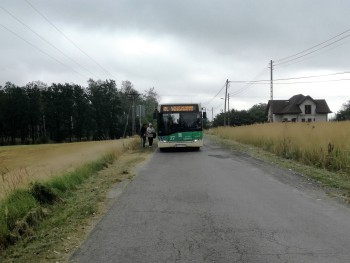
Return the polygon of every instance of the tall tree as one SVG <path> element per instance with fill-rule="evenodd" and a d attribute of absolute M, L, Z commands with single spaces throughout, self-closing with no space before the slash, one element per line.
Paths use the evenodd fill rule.
<path fill-rule="evenodd" d="M 72 135 L 72 128 L 73 94 L 73 90 L 69 84 L 53 84 L 49 87 L 43 93 L 44 108 L 45 122 L 45 126 L 46 130 L 50 135 L 50 139 L 56 142 L 61 142 L 67 139 L 71 139 Z"/>
<path fill-rule="evenodd" d="M 121 106 L 123 110 L 124 114 L 124 119 L 123 117 L 124 125 L 124 131 L 123 135 L 132 135 L 132 128 L 134 124 L 135 126 L 135 131 L 140 129 L 137 127 L 136 114 L 136 109 L 135 107 L 140 104 L 140 96 L 139 92 L 135 89 L 133 83 L 128 80 L 122 82 L 121 88 L 121 92 L 119 93 L 121 100 Z"/>
<path fill-rule="evenodd" d="M 11 83 L 7 82 L 4 88 L 6 95 L 7 93 L 7 98 L 5 101 L 5 116 L 6 114 L 5 121 L 8 126 L 8 130 L 11 142 L 11 144 L 16 144 L 16 138 L 21 138 L 21 143 L 25 143 L 28 135 L 28 120 L 27 116 L 28 112 L 28 101 L 24 89 L 20 87 L 18 87 Z"/>
<path fill-rule="evenodd" d="M 7 101 L 7 96 L 2 86 L 0 86 L 0 145 L 4 145 L 5 143 L 6 137 L 7 131 L 6 133 L 7 128 L 6 124 L 6 120 L 5 105 L 7 104 L 6 99 Z"/>
<path fill-rule="evenodd" d="M 267 114 L 266 110 L 267 108 L 267 104 L 265 103 L 254 104 L 248 111 L 248 115 L 249 114 L 251 119 L 251 123 L 262 123 L 267 122 Z"/>
<path fill-rule="evenodd" d="M 28 120 L 30 135 L 32 143 L 33 145 L 42 134 L 39 133 L 41 132 L 40 127 L 42 127 L 43 122 L 42 109 L 41 91 L 37 83 L 33 82 L 31 82 L 26 85 L 25 89 L 27 98 L 28 98 Z"/>
<path fill-rule="evenodd" d="M 119 104 L 118 91 L 114 80 L 110 80 L 102 81 L 101 80 L 95 81 L 91 79 L 88 82 L 88 97 L 91 103 L 92 109 L 93 124 L 94 134 L 93 133 L 94 139 L 102 139 L 115 138 L 117 135 L 115 131 L 118 121 L 117 116 L 121 114 Z"/>
<path fill-rule="evenodd" d="M 73 132 L 77 140 L 80 141 L 84 138 L 89 139 L 91 124 L 91 106 L 87 95 L 85 91 L 81 86 L 77 85 L 73 85 L 73 111 L 72 115 L 73 119 Z"/>
<path fill-rule="evenodd" d="M 258 103 L 260 104 L 253 105 L 249 110 L 242 110 L 240 111 L 232 109 L 229 114 L 225 115 L 230 117 L 229 122 L 231 126 L 235 126 L 248 125 L 256 123 L 262 123 L 267 121 L 266 104 L 262 103 Z M 214 118 L 213 126 L 215 127 L 219 126 L 223 126 L 224 122 L 224 113 L 221 113 Z"/>
<path fill-rule="evenodd" d="M 217 127 L 225 125 L 224 124 L 224 114 L 222 111 L 220 114 L 216 115 L 213 121 L 213 127 Z"/>
<path fill-rule="evenodd" d="M 147 89 L 143 95 L 143 102 L 145 106 L 145 114 L 146 119 L 148 122 L 152 121 L 153 117 L 153 113 L 155 109 L 157 109 L 159 102 L 159 96 L 154 87 Z"/>
<path fill-rule="evenodd" d="M 15 144 L 20 137 L 21 143 L 35 143 L 46 142 L 45 138 L 54 142 L 58 142 L 87 139 L 112 139 L 122 137 L 127 127 L 127 134 L 131 134 L 131 107 L 134 98 L 135 105 L 146 105 L 147 121 L 151 121 L 153 111 L 158 103 L 158 95 L 154 88 L 147 90 L 145 94 L 139 94 L 130 81 L 123 81 L 119 91 L 114 80 L 96 81 L 89 79 L 87 89 L 76 84 L 53 84 L 49 86 L 39 81 L 31 82 L 24 87 L 19 87 L 9 82 L 4 87 L 0 87 L 0 145 L 11 143 Z"/>

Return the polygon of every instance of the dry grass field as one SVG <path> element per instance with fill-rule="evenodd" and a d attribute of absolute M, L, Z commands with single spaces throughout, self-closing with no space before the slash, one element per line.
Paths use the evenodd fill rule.
<path fill-rule="evenodd" d="M 330 170 L 343 173 L 350 174 L 350 122 L 314 122 L 312 123 L 280 123 L 258 124 L 248 126 L 234 127 L 221 127 L 210 130 L 210 133 L 225 139 L 230 139 L 242 143 L 259 147 L 282 157 L 296 160 L 305 164 Z"/>
<path fill-rule="evenodd" d="M 98 159 L 107 154 L 112 153 L 117 156 L 122 154 L 126 149 L 139 142 L 133 138 L 129 139 L 102 141 L 87 142 L 56 144 L 33 145 L 11 146 L 0 147 L 0 199 L 8 193 L 15 189 L 25 187 L 31 182 L 38 180 L 44 180 L 58 174 L 71 171 L 84 164 Z"/>

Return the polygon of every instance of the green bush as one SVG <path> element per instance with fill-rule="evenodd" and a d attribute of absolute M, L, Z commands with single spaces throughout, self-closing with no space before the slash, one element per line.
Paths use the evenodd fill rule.
<path fill-rule="evenodd" d="M 16 227 L 17 222 L 21 219 L 25 217 L 30 211 L 39 206 L 36 200 L 28 191 L 22 190 L 16 190 L 10 194 L 7 198 L 1 201 L 0 206 L 0 251 L 6 247 L 11 242 L 10 237 L 11 233 Z"/>
<path fill-rule="evenodd" d="M 54 203 L 58 200 L 59 200 L 57 193 L 54 192 L 51 187 L 50 187 L 46 184 L 41 183 L 39 182 L 35 182 L 32 186 L 30 190 L 32 196 L 41 204 L 50 204 L 50 205 Z"/>
<path fill-rule="evenodd" d="M 0 208 L 2 220 L 10 231 L 13 229 L 15 225 L 17 220 L 24 217 L 30 210 L 38 206 L 38 202 L 36 200 L 31 194 L 31 193 L 25 190 L 16 190 L 12 193 L 1 203 Z"/>

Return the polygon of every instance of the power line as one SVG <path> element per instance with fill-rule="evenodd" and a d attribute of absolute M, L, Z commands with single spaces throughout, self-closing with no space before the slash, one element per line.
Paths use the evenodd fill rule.
<path fill-rule="evenodd" d="M 27 0 L 24 0 L 28 3 L 27 4 L 31 6 L 33 10 L 34 10 L 41 16 L 53 27 L 67 40 L 82 53 L 87 57 L 95 64 L 106 73 L 111 76 L 115 79 L 117 80 L 117 78 L 101 65 L 93 58 L 83 50 L 72 40 L 65 34 L 52 22 L 41 12 L 31 3 Z"/>
<path fill-rule="evenodd" d="M 312 47 L 302 51 L 295 54 L 281 59 L 275 60 L 275 62 L 274 66 L 277 66 L 286 65 L 298 63 L 302 61 L 304 61 L 300 59 L 314 53 L 324 49 L 333 45 L 349 37 L 350 37 L 350 34 L 348 34 L 340 38 L 339 39 L 340 36 L 345 34 L 350 31 L 350 29 L 347 30 L 341 33 L 336 36 L 329 39 L 323 42 Z M 297 60 L 299 61 L 292 63 L 290 63 Z M 331 41 L 332 41 L 331 43 L 327 43 Z M 315 50 L 316 47 L 320 47 L 316 49 Z M 334 39 L 337 39 L 333 41 L 332 40 Z"/>
<path fill-rule="evenodd" d="M 1 5 L 0 8 L 1 9 L 8 14 L 18 22 L 37 36 L 43 41 L 52 47 L 64 56 L 79 66 L 84 69 L 88 72 L 93 75 L 95 75 L 85 67 L 67 55 L 62 51 L 54 45 L 47 40 L 34 30 L 19 19 L 9 11 L 3 7 Z M 89 78 L 88 76 L 85 77 Z"/>
<path fill-rule="evenodd" d="M 305 54 L 299 56 L 292 59 L 288 60 L 287 61 L 274 64 L 274 66 L 278 66 L 286 64 L 299 59 L 307 56 L 321 50 L 334 44 L 346 38 L 350 37 L 350 33 L 349 35 L 347 35 L 343 37 L 342 38 L 328 44 L 322 47 L 315 50 L 313 50 Z"/>
<path fill-rule="evenodd" d="M 215 110 L 215 111 L 219 108 L 223 108 L 223 107 L 222 103 L 224 102 L 221 102 L 215 106 L 213 106 L 213 110 Z"/>
<path fill-rule="evenodd" d="M 229 81 L 229 83 L 247 83 L 246 85 L 242 87 L 239 91 L 246 89 L 247 89 L 252 85 L 253 85 L 255 81 L 254 80 L 252 81 Z M 226 86 L 226 83 L 225 83 L 215 96 L 211 98 L 211 99 L 204 103 L 204 104 L 208 104 L 215 99 Z M 259 77 L 264 73 L 267 68 L 265 68 L 254 77 L 254 79 L 258 78 Z M 235 95 L 241 93 L 237 91 L 232 94 L 233 95 Z"/>
<path fill-rule="evenodd" d="M 343 71 L 345 72 L 329 73 L 331 74 L 315 75 L 308 76 L 296 77 L 286 78 L 274 79 L 274 81 L 278 81 L 293 80 L 310 78 L 323 77 L 333 76 L 338 75 L 346 74 L 350 74 L 350 71 Z M 264 79 L 266 80 L 252 80 L 250 81 L 242 80 L 228 81 L 231 83 L 246 83 L 254 85 L 257 84 L 269 84 L 270 80 Z"/>
<path fill-rule="evenodd" d="M 260 82 L 259 80 L 255 80 L 258 78 L 265 73 L 265 72 L 267 68 L 264 68 L 263 70 L 254 77 L 252 81 L 242 82 L 233 81 L 229 81 L 229 83 L 246 83 L 246 85 L 245 85 L 239 89 L 235 91 L 230 93 L 231 96 L 234 96 L 244 92 L 250 88 L 250 87 L 256 83 Z"/>
<path fill-rule="evenodd" d="M 335 80 L 331 80 L 317 81 L 301 82 L 285 82 L 287 83 L 279 82 L 274 82 L 274 84 L 288 85 L 291 84 L 309 84 L 320 83 L 335 82 L 346 81 L 350 81 L 350 79 L 337 79 Z"/>
<path fill-rule="evenodd" d="M 301 79 L 308 78 L 325 77 L 339 75 L 345 74 L 349 74 L 350 72 L 350 71 L 343 71 L 345 72 L 329 73 L 331 74 L 316 75 L 300 77 L 288 78 L 275 79 L 275 81 L 286 80 L 290 80 Z"/>
<path fill-rule="evenodd" d="M 78 72 L 76 70 L 60 61 L 56 58 L 52 56 L 38 47 L 33 44 L 22 37 L 4 25 L 2 24 L 0 24 L 3 28 L 14 35 L 28 44 L 40 52 L 54 60 L 58 63 L 67 68 L 73 71 L 79 75 L 85 78 L 85 76 Z"/>
<path fill-rule="evenodd" d="M 347 30 L 331 38 L 316 45 L 302 51 L 292 55 L 279 59 L 275 60 L 276 63 L 277 61 L 277 63 L 285 60 L 289 60 L 291 58 L 295 56 L 298 56 L 306 52 L 322 45 L 342 35 L 350 31 L 350 29 L 347 29 Z M 347 38 L 349 36 L 348 34 Z"/>
<path fill-rule="evenodd" d="M 207 101 L 208 102 L 202 103 L 204 104 L 208 104 L 215 99 L 226 86 L 226 82 L 223 86 L 214 97 Z"/>
<path fill-rule="evenodd" d="M 230 85 L 230 83 L 248 83 L 242 87 L 238 90 L 229 93 L 230 97 L 233 96 L 234 96 L 243 92 L 250 88 L 254 83 L 256 80 L 258 78 L 264 74 L 267 68 L 268 67 L 264 67 L 253 79 L 255 79 L 252 81 L 228 81 L 228 85 Z M 222 90 L 226 87 L 226 82 L 223 86 L 215 96 L 210 100 L 206 103 L 203 104 L 208 104 L 218 96 Z M 221 103 L 214 107 L 212 108 L 215 110 L 216 110 L 220 107 Z"/>
<path fill-rule="evenodd" d="M 278 68 L 282 68 L 288 66 L 299 63 L 303 61 L 308 60 L 323 54 L 324 53 L 337 48 L 350 42 L 348 41 L 341 43 L 338 45 L 329 47 L 324 51 L 317 54 L 312 55 L 314 56 L 309 56 L 294 62 L 287 62 L 289 63 L 279 65 Z"/>

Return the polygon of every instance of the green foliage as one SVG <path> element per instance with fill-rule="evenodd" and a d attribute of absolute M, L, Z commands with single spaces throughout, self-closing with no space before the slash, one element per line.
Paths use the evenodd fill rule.
<path fill-rule="evenodd" d="M 28 191 L 22 190 L 16 190 L 10 194 L 6 199 L 1 201 L 0 206 L 0 251 L 6 247 L 12 240 L 10 239 L 11 233 L 15 228 L 17 223 L 20 219 L 25 217 L 30 211 L 38 206 L 38 204 L 34 197 Z"/>
<path fill-rule="evenodd" d="M 28 127 L 32 144 L 36 143 L 37 142 L 39 138 L 38 134 L 40 133 L 40 129 L 39 128 L 42 123 L 42 118 L 41 114 L 42 110 L 42 102 L 41 104 L 42 96 L 41 91 L 39 87 L 41 86 L 45 86 L 46 85 L 36 82 L 37 83 L 32 82 L 32 83 L 27 84 L 25 88 L 26 95 L 28 98 Z"/>
<path fill-rule="evenodd" d="M 236 126 L 249 125 L 257 123 L 263 123 L 267 121 L 267 115 L 266 110 L 267 104 L 263 103 L 258 104 L 254 105 L 247 111 L 248 110 L 242 110 L 240 111 L 232 109 L 231 111 L 226 113 L 226 119 L 227 125 L 232 126 Z M 221 113 L 215 117 L 213 124 L 214 127 L 223 126 L 224 124 L 224 113 Z"/>
<path fill-rule="evenodd" d="M 118 137 L 118 134 L 116 134 L 116 129 L 118 125 L 118 116 L 121 116 L 121 112 L 120 101 L 116 85 L 113 80 L 99 81 L 94 81 L 90 78 L 87 92 L 89 100 L 91 103 L 91 111 L 93 122 L 92 124 L 94 128 L 93 137 L 95 139 L 104 139 L 109 138 L 113 139 Z"/>
<path fill-rule="evenodd" d="M 52 190 L 54 193 L 58 193 L 61 196 L 70 191 L 76 189 L 77 186 L 81 183 L 87 178 L 97 171 L 103 169 L 104 165 L 101 161 L 97 161 L 86 165 L 76 170 L 76 171 L 52 178 L 47 184 Z"/>
<path fill-rule="evenodd" d="M 15 190 L 14 192 L 9 195 L 5 201 L 1 203 L 0 208 L 2 212 L 1 214 L 3 215 L 5 220 L 4 220 L 7 226 L 11 231 L 15 225 L 16 221 L 20 218 L 24 217 L 28 212 L 30 210 L 38 205 L 37 201 L 35 199 L 28 191 L 24 190 Z"/>
<path fill-rule="evenodd" d="M 148 123 L 153 121 L 153 113 L 155 109 L 157 109 L 158 106 L 159 96 L 153 87 L 145 91 L 143 97 L 145 108 L 145 112 L 146 114 L 145 119 L 146 119 L 145 123 Z"/>
<path fill-rule="evenodd" d="M 344 103 L 341 110 L 336 113 L 336 117 L 335 118 L 337 121 L 350 120 L 350 101 L 349 101 L 345 103 Z"/>
<path fill-rule="evenodd" d="M 48 204 L 52 205 L 54 203 L 59 199 L 57 194 L 46 184 L 41 183 L 39 182 L 35 182 L 32 186 L 30 190 L 31 195 L 41 204 Z"/>
<path fill-rule="evenodd" d="M 147 115 L 142 117 L 142 122 L 151 121 L 154 108 L 158 105 L 158 96 L 154 88 L 148 89 L 144 95 L 137 92 L 130 81 L 123 81 L 119 90 L 114 80 L 97 80 L 89 79 L 87 88 L 74 84 L 53 84 L 49 86 L 40 82 L 32 82 L 23 87 L 19 87 L 9 82 L 4 87 L 0 87 L 0 145 L 22 143 L 69 142 L 74 141 L 116 139 L 132 134 L 131 127 L 132 127 L 131 106 L 133 102 L 130 98 L 130 94 L 137 94 L 135 105 L 145 105 Z M 140 119 L 136 118 L 136 129 L 139 130 Z"/>

